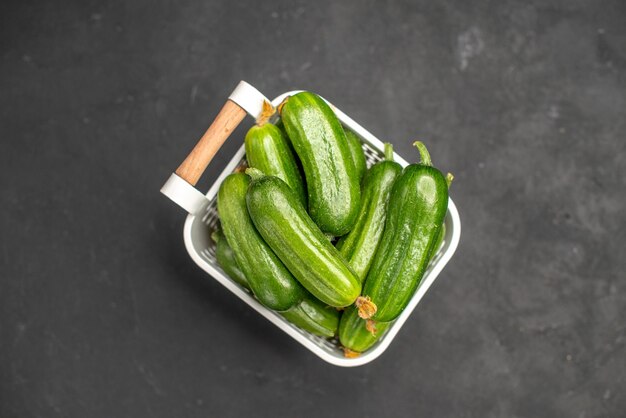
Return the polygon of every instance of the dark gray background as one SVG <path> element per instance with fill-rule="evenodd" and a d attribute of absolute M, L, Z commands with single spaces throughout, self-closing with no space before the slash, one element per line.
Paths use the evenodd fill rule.
<path fill-rule="evenodd" d="M 308 2 L 110 1 L 79 0 L 59 2 L 3 1 L 0 6 L 0 240 L 0 417 L 191 417 L 280 416 L 579 417 L 620 416 L 626 409 L 626 190 L 626 3 L 622 1 L 530 1 Z M 463 235 L 457 253 L 386 353 L 368 366 L 346 370 L 323 363 L 208 277 L 189 259 L 182 242 L 183 211 L 159 194 L 160 186 L 181 161 L 241 78 L 271 97 L 298 87 L 323 94 L 377 136 L 393 143 L 400 154 L 417 159 L 410 142 L 419 137 L 429 145 L 436 165 L 457 175 L 451 193 L 461 212 Z M 218 155 L 198 187 L 204 190 L 241 142 L 249 119 Z"/>

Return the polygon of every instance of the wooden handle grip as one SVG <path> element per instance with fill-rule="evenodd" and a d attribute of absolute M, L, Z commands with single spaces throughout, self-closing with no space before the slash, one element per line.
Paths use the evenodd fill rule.
<path fill-rule="evenodd" d="M 231 100 L 227 101 L 213 122 L 201 138 L 187 157 L 177 169 L 176 174 L 194 187 L 201 176 L 215 155 L 232 132 L 246 116 L 246 111 Z"/>

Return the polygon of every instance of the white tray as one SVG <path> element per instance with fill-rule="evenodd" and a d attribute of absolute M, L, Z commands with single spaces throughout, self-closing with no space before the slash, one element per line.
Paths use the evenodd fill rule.
<path fill-rule="evenodd" d="M 210 236 L 210 230 L 214 229 L 219 222 L 217 214 L 216 197 L 221 181 L 245 161 L 245 150 L 243 144 L 207 192 L 205 204 L 195 206 L 200 208 L 194 211 L 189 211 L 184 227 L 184 241 L 189 254 L 196 264 L 255 310 L 323 360 L 334 365 L 346 367 L 359 366 L 370 362 L 382 354 L 393 340 L 426 292 L 451 258 L 457 247 L 461 232 L 459 215 L 453 200 L 449 200 L 446 220 L 446 234 L 439 252 L 433 259 L 414 295 L 405 310 L 375 345 L 357 358 L 346 358 L 337 339 L 327 339 L 316 336 L 304 331 L 287 321 L 283 317 L 260 304 L 249 291 L 230 279 L 217 264 L 215 257 L 215 245 Z M 383 158 L 383 143 L 341 111 L 331 104 L 342 124 L 361 137 L 369 166 Z M 238 96 L 234 92 L 231 98 L 250 113 L 249 104 L 243 101 L 254 101 L 252 97 L 244 97 L 245 93 Z M 300 91 L 289 91 L 271 101 L 275 107 L 287 96 L 295 94 Z M 395 160 L 404 167 L 409 163 L 399 155 L 394 153 Z M 165 184 L 163 192 L 172 198 L 173 191 L 167 191 Z M 411 160 L 417 160 L 417 150 L 415 154 Z"/>

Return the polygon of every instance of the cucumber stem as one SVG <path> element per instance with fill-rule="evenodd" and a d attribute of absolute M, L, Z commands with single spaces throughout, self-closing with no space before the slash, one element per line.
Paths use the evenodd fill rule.
<path fill-rule="evenodd" d="M 356 358 L 360 356 L 361 354 L 361 353 L 354 351 L 346 347 L 343 347 L 344 355 L 347 358 Z"/>
<path fill-rule="evenodd" d="M 394 160 L 393 153 L 393 145 L 390 143 L 384 143 L 384 152 L 385 160 L 389 161 L 393 161 Z"/>
<path fill-rule="evenodd" d="M 277 106 L 278 114 L 281 115 L 282 115 L 282 111 L 284 106 L 287 102 L 289 100 L 290 96 L 288 96 Z"/>
<path fill-rule="evenodd" d="M 419 141 L 415 141 L 413 144 L 416 148 L 417 147 L 420 154 L 421 161 L 420 164 L 428 166 L 432 166 L 432 163 L 430 155 L 426 147 L 423 142 Z"/>
<path fill-rule="evenodd" d="M 447 173 L 446 178 L 447 187 L 450 188 L 452 182 L 454 178 L 453 174 L 449 173 Z"/>
<path fill-rule="evenodd" d="M 262 109 L 260 114 L 259 115 L 256 120 L 256 125 L 261 126 L 265 125 L 275 113 L 276 109 L 273 107 L 271 103 L 266 100 L 264 100 L 262 105 Z"/>
<path fill-rule="evenodd" d="M 245 170 L 245 174 L 249 175 L 252 179 L 252 180 L 256 180 L 266 176 L 265 175 L 260 169 L 254 168 L 250 167 L 252 168 L 248 168 Z"/>
<path fill-rule="evenodd" d="M 235 167 L 234 173 L 244 173 L 247 168 L 248 168 L 248 164 L 247 161 L 244 161 L 243 163 L 236 168 Z"/>
<path fill-rule="evenodd" d="M 355 305 L 358 309 L 358 315 L 363 319 L 369 319 L 374 316 L 377 311 L 377 307 L 375 303 L 370 300 L 372 299 L 368 296 L 360 296 L 355 300 Z"/>

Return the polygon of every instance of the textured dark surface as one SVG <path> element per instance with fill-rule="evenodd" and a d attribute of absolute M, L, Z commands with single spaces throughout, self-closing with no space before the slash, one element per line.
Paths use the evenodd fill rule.
<path fill-rule="evenodd" d="M 0 10 L 0 417 L 113 417 L 358 416 L 577 417 L 622 416 L 626 408 L 626 116 L 626 4 L 622 1 L 551 1 L 283 2 L 134 1 L 125 3 L 86 0 L 68 2 L 2 1 Z M 417 137 L 428 143 L 436 164 L 457 176 L 451 192 L 463 216 L 463 236 L 456 255 L 386 353 L 372 364 L 354 370 L 324 364 L 205 275 L 189 258 L 182 243 L 183 213 L 157 191 L 185 155 L 239 79 L 246 79 L 270 97 L 294 88 L 310 89 L 326 96 L 379 137 L 393 142 L 399 154 L 417 157 L 410 144 Z M 205 189 L 243 139 L 241 128 L 206 173 L 199 187 Z"/>

